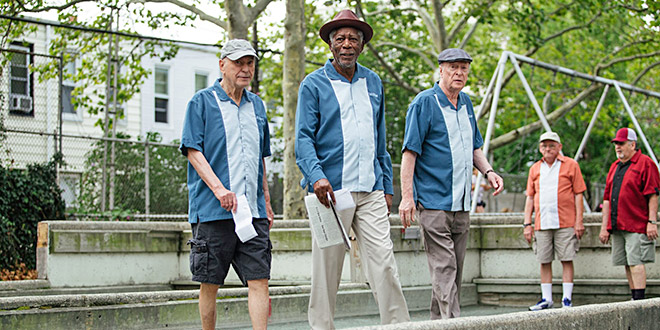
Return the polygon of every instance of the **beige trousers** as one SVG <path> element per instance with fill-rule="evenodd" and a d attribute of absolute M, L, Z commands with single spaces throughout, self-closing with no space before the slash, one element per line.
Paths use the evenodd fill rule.
<path fill-rule="evenodd" d="M 360 257 L 365 267 L 366 276 L 379 309 L 382 324 L 405 322 L 410 320 L 407 305 L 401 288 L 396 264 L 393 253 L 393 246 L 390 236 L 390 228 L 383 191 L 376 191 L 369 193 L 350 193 L 357 207 L 341 211 L 338 215 L 347 231 L 352 227 L 356 237 L 360 253 Z M 333 321 L 337 294 L 341 278 L 343 264 L 346 252 L 343 244 L 323 249 L 319 248 L 313 238 L 312 249 L 312 284 L 308 314 L 308 320 L 312 329 L 335 329 Z"/>
<path fill-rule="evenodd" d="M 469 227 L 469 212 L 454 212 L 438 210 L 430 210 L 419 207 L 419 221 L 424 233 L 426 255 L 431 276 L 432 290 L 430 313 L 431 319 L 445 319 L 460 317 L 460 294 L 463 265 L 467 243 Z"/>

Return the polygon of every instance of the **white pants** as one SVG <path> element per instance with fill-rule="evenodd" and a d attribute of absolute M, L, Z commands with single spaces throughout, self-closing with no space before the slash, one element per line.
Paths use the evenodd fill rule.
<path fill-rule="evenodd" d="M 401 288 L 396 264 L 393 253 L 393 246 L 390 236 L 390 228 L 386 203 L 383 191 L 375 191 L 370 193 L 362 192 L 351 192 L 356 208 L 343 210 L 338 214 L 346 230 L 352 227 L 357 239 L 361 259 L 365 267 L 366 276 L 378 306 L 382 324 L 386 324 L 410 321 L 407 305 Z M 337 292 L 339 287 L 344 259 L 346 251 L 343 245 L 334 246 L 323 249 L 319 248 L 313 238 L 312 249 L 312 285 L 309 305 L 308 318 L 311 329 L 335 329 L 333 321 L 335 310 Z"/>

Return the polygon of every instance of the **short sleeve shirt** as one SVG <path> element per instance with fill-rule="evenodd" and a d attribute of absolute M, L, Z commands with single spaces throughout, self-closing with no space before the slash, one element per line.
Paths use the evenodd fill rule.
<path fill-rule="evenodd" d="M 575 195 L 582 193 L 587 189 L 578 163 L 571 158 L 559 155 L 552 165 L 548 165 L 543 159 L 538 161 L 530 167 L 527 184 L 526 195 L 534 199 L 535 223 L 535 230 L 542 230 L 574 227 L 576 218 L 576 214 Z"/>
<path fill-rule="evenodd" d="M 646 228 L 648 221 L 648 201 L 649 195 L 660 193 L 660 174 L 654 161 L 649 157 L 641 153 L 638 149 L 630 160 L 622 179 L 616 180 L 615 173 L 620 164 L 620 160 L 615 161 L 611 166 L 608 173 L 606 181 L 606 185 L 603 199 L 610 202 L 610 207 L 611 211 L 607 229 L 610 231 L 614 229 L 639 233 L 646 233 Z M 618 196 L 615 196 L 613 187 L 615 183 L 619 185 Z"/>
<path fill-rule="evenodd" d="M 314 183 L 321 179 L 328 179 L 334 190 L 345 189 L 355 192 L 370 192 L 383 189 L 385 194 L 393 194 L 391 159 L 386 147 L 386 139 L 384 103 L 384 90 L 379 75 L 357 63 L 355 73 L 351 81 L 337 72 L 330 59 L 323 66 L 306 76 L 300 85 L 296 116 L 296 142 L 295 146 L 296 162 L 303 175 L 301 186 L 312 192 Z"/>
<path fill-rule="evenodd" d="M 417 153 L 413 182 L 415 201 L 420 203 L 424 208 L 449 211 L 466 211 L 470 210 L 471 190 L 471 180 L 473 164 L 473 152 L 484 144 L 477 125 L 471 100 L 467 94 L 460 91 L 456 107 L 451 103 L 437 83 L 433 87 L 418 94 L 409 106 L 406 117 L 405 133 L 402 151 L 409 150 Z"/>
<path fill-rule="evenodd" d="M 270 137 L 264 102 L 256 95 L 244 89 L 240 104 L 235 103 L 220 86 L 220 79 L 210 87 L 202 90 L 195 94 L 188 104 L 183 129 L 180 149 L 185 156 L 189 147 L 202 153 L 225 188 L 233 192 L 238 196 L 245 194 L 254 218 L 267 218 L 263 190 L 263 158 L 270 155 Z M 232 219 L 232 213 L 224 209 L 211 190 L 189 162 L 188 167 L 189 210 L 189 222 L 193 223 L 219 220 Z"/>

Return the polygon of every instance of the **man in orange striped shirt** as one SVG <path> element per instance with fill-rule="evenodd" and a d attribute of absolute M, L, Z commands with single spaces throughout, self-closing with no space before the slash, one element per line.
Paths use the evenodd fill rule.
<path fill-rule="evenodd" d="M 538 261 L 541 265 L 541 279 L 542 299 L 528 309 L 535 311 L 552 307 L 552 261 L 556 254 L 563 266 L 563 292 L 562 307 L 572 307 L 572 295 L 574 270 L 572 261 L 579 248 L 579 240 L 584 233 L 583 216 L 583 193 L 586 188 L 578 163 L 572 159 L 561 155 L 562 144 L 557 133 L 553 132 L 546 132 L 540 136 L 539 150 L 543 158 L 530 167 L 526 192 L 527 197 L 524 212 L 524 235 L 528 243 L 534 241 L 533 247 Z M 532 212 L 535 212 L 534 223 L 534 231 L 532 227 Z"/>

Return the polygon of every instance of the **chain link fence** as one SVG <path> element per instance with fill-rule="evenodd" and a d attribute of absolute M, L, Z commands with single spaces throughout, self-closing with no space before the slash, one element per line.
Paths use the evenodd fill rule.
<path fill-rule="evenodd" d="M 0 160 L 3 166 L 21 169 L 32 163 L 46 163 L 58 153 L 62 153 L 64 164 L 59 168 L 58 176 L 70 217 L 78 219 L 153 219 L 179 220 L 184 218 L 188 207 L 186 178 L 187 162 L 178 149 L 178 145 L 161 143 L 160 137 L 156 132 L 134 139 L 124 133 L 119 133 L 114 137 L 105 137 L 101 128 L 94 125 L 101 116 L 93 116 L 85 113 L 85 109 L 74 109 L 71 100 L 73 87 L 62 80 L 62 71 L 67 69 L 62 63 L 61 57 L 35 53 L 30 47 L 14 46 L 10 49 L 0 49 Z M 47 75 L 40 73 L 40 68 L 55 67 L 58 72 L 49 71 Z"/>

